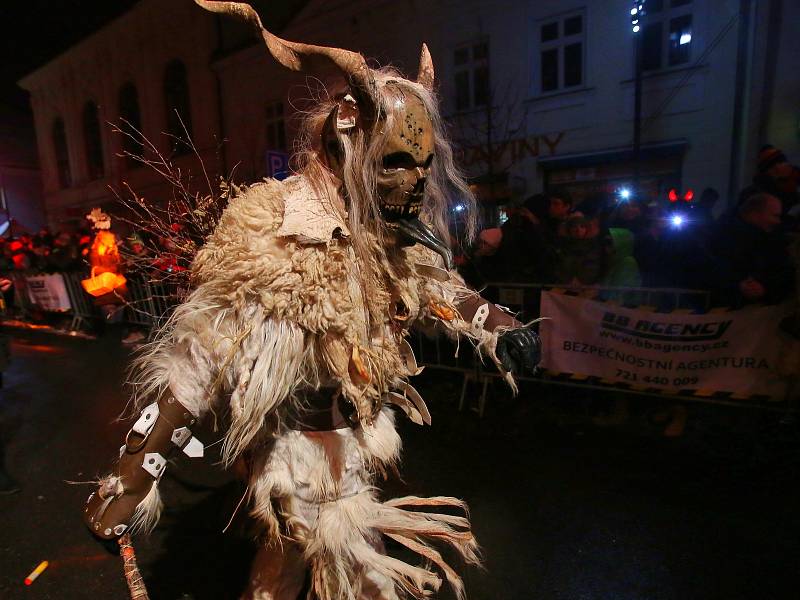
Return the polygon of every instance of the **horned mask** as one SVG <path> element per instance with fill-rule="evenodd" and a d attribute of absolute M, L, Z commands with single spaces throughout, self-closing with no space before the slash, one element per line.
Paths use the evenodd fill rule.
<path fill-rule="evenodd" d="M 368 132 L 378 128 L 386 141 L 381 163 L 378 167 L 376 193 L 381 215 L 389 228 L 396 230 L 402 243 L 420 243 L 441 254 L 448 268 L 452 267 L 452 253 L 419 218 L 422 208 L 425 186 L 434 158 L 434 130 L 430 116 L 421 98 L 403 89 L 391 80 L 383 81 L 384 91 L 391 99 L 394 118 L 389 126 L 375 100 L 378 96 L 376 78 L 361 54 L 343 49 L 292 42 L 279 38 L 265 29 L 256 11 L 247 3 L 195 0 L 198 5 L 210 11 L 239 17 L 252 25 L 263 39 L 271 55 L 281 64 L 290 70 L 317 73 L 333 65 L 349 83 L 349 92 L 339 98 L 324 124 L 321 143 L 328 165 L 335 175 L 341 175 L 343 139 L 358 129 Z M 423 43 L 417 82 L 427 89 L 432 89 L 434 80 L 433 63 L 427 47 Z"/>

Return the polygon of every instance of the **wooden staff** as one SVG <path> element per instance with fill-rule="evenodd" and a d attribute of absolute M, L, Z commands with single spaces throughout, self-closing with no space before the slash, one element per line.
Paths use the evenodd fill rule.
<path fill-rule="evenodd" d="M 136 558 L 130 535 L 127 533 L 120 537 L 118 541 L 120 548 L 120 555 L 123 561 L 123 567 L 126 580 L 130 594 L 131 600 L 150 600 L 147 590 L 137 564 Z"/>

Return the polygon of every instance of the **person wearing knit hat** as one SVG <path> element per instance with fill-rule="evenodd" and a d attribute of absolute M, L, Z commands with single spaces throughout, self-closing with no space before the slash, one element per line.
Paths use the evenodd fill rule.
<path fill-rule="evenodd" d="M 753 178 L 753 184 L 744 189 L 739 196 L 736 209 L 742 206 L 752 195 L 763 192 L 774 196 L 781 200 L 784 216 L 800 203 L 800 196 L 797 190 L 800 183 L 800 172 L 796 166 L 790 163 L 782 150 L 768 144 L 762 147 L 759 152 L 756 161 L 756 172 Z"/>
<path fill-rule="evenodd" d="M 768 174 L 771 168 L 784 163 L 788 163 L 786 156 L 780 149 L 768 144 L 762 147 L 758 154 L 757 163 L 757 174 Z"/>

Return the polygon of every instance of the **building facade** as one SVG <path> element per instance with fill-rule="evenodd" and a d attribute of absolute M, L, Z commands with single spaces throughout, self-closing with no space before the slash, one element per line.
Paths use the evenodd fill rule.
<path fill-rule="evenodd" d="M 545 0 L 534 2 L 443 2 L 452 26 L 441 28 L 439 64 L 444 67 L 442 81 L 455 123 L 464 123 L 467 153 L 463 163 L 477 175 L 494 170 L 502 196 L 521 188 L 526 194 L 552 184 L 568 188 L 579 198 L 593 191 L 611 191 L 633 185 L 636 172 L 633 151 L 636 37 L 641 37 L 642 68 L 640 182 L 641 193 L 649 197 L 665 196 L 669 188 L 701 190 L 711 186 L 729 201 L 752 177 L 758 147 L 769 142 L 780 145 L 792 159 L 800 158 L 797 131 L 797 84 L 789 74 L 800 47 L 790 28 L 800 15 L 798 3 L 774 1 L 648 0 L 636 4 L 626 0 Z M 635 33 L 631 9 L 646 6 Z"/>
<path fill-rule="evenodd" d="M 758 147 L 771 141 L 795 160 L 799 159 L 797 88 L 792 68 L 800 54 L 800 40 L 790 29 L 800 15 L 800 5 L 783 0 L 646 0 L 638 34 L 632 33 L 631 0 L 349 0 L 309 0 L 280 33 L 288 39 L 359 50 L 376 65 L 394 65 L 411 77 L 416 71 L 421 41 L 427 41 L 433 56 L 443 108 L 459 150 L 460 161 L 492 218 L 500 204 L 517 201 L 550 185 L 564 186 L 579 198 L 598 190 L 611 191 L 633 185 L 637 169 L 633 159 L 635 39 L 641 37 L 642 83 L 641 153 L 638 165 L 640 193 L 656 198 L 671 188 L 700 190 L 712 186 L 728 201 L 751 179 Z M 204 12 L 188 0 L 146 1 L 20 82 L 31 93 L 50 222 L 75 219 L 89 205 L 113 201 L 108 188 L 128 183 L 141 195 L 169 196 L 163 181 L 147 169 L 135 168 L 125 156 L 124 136 L 114 135 L 105 122 L 135 121 L 163 155 L 181 154 L 173 139 L 161 133 L 176 129 L 175 114 L 188 115 L 193 140 L 209 172 L 232 174 L 235 181 L 248 181 L 286 170 L 285 158 L 296 148 L 298 111 L 329 89 L 334 79 L 285 72 L 266 52 L 263 45 L 226 20 Z M 177 158 L 196 170 L 196 161 L 189 155 Z"/>
<path fill-rule="evenodd" d="M 0 107 L 0 231 L 10 231 L 13 235 L 19 231 L 36 232 L 44 225 L 44 215 L 40 175 L 32 124 L 29 117 L 17 110 Z"/>
<path fill-rule="evenodd" d="M 52 227 L 82 226 L 87 209 L 99 205 L 114 212 L 115 193 L 127 193 L 128 187 L 143 197 L 169 198 L 171 185 L 152 169 L 142 166 L 132 155 L 158 161 L 160 156 L 173 158 L 177 169 L 199 171 L 198 154 L 212 172 L 218 170 L 217 153 L 222 137 L 219 125 L 218 82 L 209 65 L 217 44 L 216 18 L 197 9 L 192 2 L 161 2 L 146 0 L 19 82 L 31 94 L 47 216 Z M 188 135 L 194 143 L 194 150 L 182 142 Z"/>

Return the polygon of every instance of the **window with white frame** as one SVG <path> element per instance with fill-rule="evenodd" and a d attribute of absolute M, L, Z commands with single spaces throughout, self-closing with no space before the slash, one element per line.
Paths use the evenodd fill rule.
<path fill-rule="evenodd" d="M 265 114 L 266 136 L 265 134 L 267 150 L 275 150 L 286 151 L 287 148 L 284 117 L 284 108 L 282 102 L 275 102 L 267 105 Z"/>
<path fill-rule="evenodd" d="M 489 54 L 488 39 L 459 46 L 454 50 L 455 104 L 456 111 L 461 111 L 488 106 L 490 99 Z"/>
<path fill-rule="evenodd" d="M 693 0 L 645 0 L 645 11 L 642 21 L 642 70 L 650 71 L 681 66 L 690 61 L 692 44 Z"/>
<path fill-rule="evenodd" d="M 585 12 L 581 10 L 555 16 L 537 21 L 534 35 L 538 43 L 538 50 L 534 63 L 535 67 L 535 93 L 548 93 L 578 87 L 584 85 L 584 63 L 586 40 Z"/>

